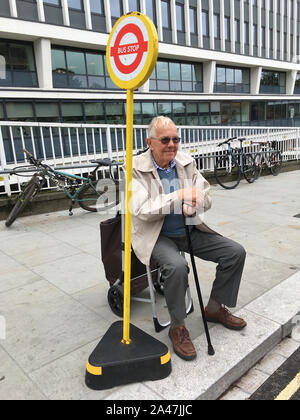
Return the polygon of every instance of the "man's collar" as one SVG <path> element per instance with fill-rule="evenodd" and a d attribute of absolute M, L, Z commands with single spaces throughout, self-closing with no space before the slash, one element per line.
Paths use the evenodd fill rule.
<path fill-rule="evenodd" d="M 152 152 L 151 153 L 151 157 L 154 165 L 156 169 L 158 169 L 165 172 L 166 173 L 168 173 L 172 171 L 172 170 L 176 165 L 176 161 L 173 159 L 169 164 L 168 168 L 163 168 L 159 166 L 155 160 L 155 159 Z"/>

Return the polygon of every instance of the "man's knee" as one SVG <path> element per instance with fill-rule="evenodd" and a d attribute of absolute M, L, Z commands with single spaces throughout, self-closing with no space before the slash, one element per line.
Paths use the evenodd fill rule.
<path fill-rule="evenodd" d="M 232 250 L 233 258 L 242 262 L 245 261 L 246 255 L 246 251 L 244 247 L 240 244 L 236 242 L 233 242 L 232 246 Z"/>
<path fill-rule="evenodd" d="M 177 259 L 164 265 L 161 269 L 162 275 L 165 277 L 179 280 L 184 278 L 187 277 L 189 269 L 186 260 L 182 257 L 180 255 Z"/>

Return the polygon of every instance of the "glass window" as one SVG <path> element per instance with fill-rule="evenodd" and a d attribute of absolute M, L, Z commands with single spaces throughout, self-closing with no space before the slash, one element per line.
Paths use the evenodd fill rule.
<path fill-rule="evenodd" d="M 215 82 L 215 86 L 214 88 L 215 92 L 226 93 L 250 93 L 250 69 L 242 69 L 229 67 L 217 66 L 216 77 Z"/>
<path fill-rule="evenodd" d="M 82 122 L 83 120 L 83 112 L 81 103 L 77 103 L 73 102 L 75 103 L 62 103 L 61 106 L 61 110 L 64 123 L 65 122 Z"/>
<path fill-rule="evenodd" d="M 170 2 L 168 1 L 162 0 L 161 3 L 162 22 L 162 27 L 167 29 L 171 29 L 170 14 Z"/>
<path fill-rule="evenodd" d="M 172 104 L 169 102 L 159 102 L 158 105 L 158 115 L 162 115 L 167 116 L 171 118 L 172 118 Z"/>
<path fill-rule="evenodd" d="M 47 103 L 43 102 L 41 103 L 37 103 L 35 107 L 36 111 L 37 121 L 40 122 L 46 121 L 49 122 L 60 122 L 59 109 L 58 103 Z"/>
<path fill-rule="evenodd" d="M 181 78 L 180 76 L 181 72 L 180 71 L 180 63 L 175 63 L 171 62 L 169 63 L 170 75 L 170 80 L 179 80 L 179 82 Z"/>
<path fill-rule="evenodd" d="M 225 39 L 226 41 L 230 41 L 231 37 L 230 39 L 230 17 L 224 17 L 224 23 Z"/>
<path fill-rule="evenodd" d="M 208 12 L 204 11 L 202 13 L 202 32 L 203 36 L 208 37 L 209 37 L 209 19 Z"/>
<path fill-rule="evenodd" d="M 71 51 L 67 51 L 66 54 L 68 70 L 70 73 L 79 74 L 86 74 L 86 68 L 85 64 L 84 53 L 80 52 Z"/>
<path fill-rule="evenodd" d="M 60 6 L 60 0 L 43 0 L 44 4 L 49 4 L 53 5 Z"/>
<path fill-rule="evenodd" d="M 218 14 L 214 14 L 214 38 L 219 39 L 220 39 L 220 15 Z"/>
<path fill-rule="evenodd" d="M 148 102 L 150 103 L 142 103 L 143 125 L 144 124 L 149 124 L 152 119 L 157 115 L 156 108 L 156 104 L 154 103 Z"/>
<path fill-rule="evenodd" d="M 184 19 L 184 6 L 181 4 L 176 4 L 176 20 L 177 30 L 179 31 L 183 31 L 185 30 Z"/>
<path fill-rule="evenodd" d="M 11 42 L 0 42 L 0 86 L 30 87 L 37 87 L 37 79 L 33 48 L 32 44 L 27 43 Z"/>
<path fill-rule="evenodd" d="M 104 0 L 90 0 L 90 7 L 91 13 L 102 14 L 100 15 L 104 14 L 103 1 Z"/>
<path fill-rule="evenodd" d="M 156 65 L 157 79 L 161 79 L 168 80 L 169 78 L 168 66 L 168 62 L 158 61 Z"/>
<path fill-rule="evenodd" d="M 139 0 L 128 0 L 128 5 L 129 11 L 140 11 L 140 4 Z"/>
<path fill-rule="evenodd" d="M 199 125 L 198 110 L 198 108 L 197 103 L 187 103 L 186 106 L 186 113 L 187 117 L 186 124 L 188 125 L 192 125 L 196 126 Z"/>
<path fill-rule="evenodd" d="M 33 49 L 31 45 L 15 44 L 10 44 L 10 56 L 12 68 L 13 70 L 28 71 L 35 71 L 35 65 L 34 60 Z"/>
<path fill-rule="evenodd" d="M 122 8 L 120 0 L 110 0 L 110 4 L 111 14 L 112 17 L 120 17 L 122 14 Z"/>
<path fill-rule="evenodd" d="M 93 103 L 86 103 L 84 104 L 85 116 L 87 122 L 103 124 L 105 124 L 105 118 L 104 105 L 105 104 L 101 103 L 91 102 Z"/>
<path fill-rule="evenodd" d="M 98 54 L 93 54 L 87 53 L 86 56 L 87 67 L 87 71 L 89 75 L 104 76 L 104 66 L 103 59 L 102 55 Z"/>
<path fill-rule="evenodd" d="M 68 0 L 68 7 L 71 8 L 79 10 L 83 10 L 83 7 L 82 0 Z"/>
<path fill-rule="evenodd" d="M 118 102 L 116 103 L 107 103 L 105 104 L 107 123 L 110 124 L 124 124 L 125 120 L 125 117 L 123 103 Z"/>
<path fill-rule="evenodd" d="M 191 7 L 189 8 L 190 22 L 190 32 L 194 34 L 198 33 L 197 32 L 197 9 L 193 7 Z"/>
<path fill-rule="evenodd" d="M 56 71 L 59 72 L 60 70 L 66 72 L 66 67 L 65 52 L 62 50 L 58 50 L 52 49 L 51 55 L 52 57 L 52 71 Z"/>
<path fill-rule="evenodd" d="M 154 0 L 148 0 L 144 3 L 146 3 L 146 11 L 147 17 L 148 15 L 155 24 L 156 21 L 156 16 L 155 5 Z"/>
<path fill-rule="evenodd" d="M 240 21 L 237 19 L 235 19 L 235 42 L 240 42 Z"/>
<path fill-rule="evenodd" d="M 6 105 L 7 118 L 11 121 L 34 121 L 34 115 L 32 103 L 27 103 L 7 102 Z"/>
<path fill-rule="evenodd" d="M 192 79 L 192 65 L 190 64 L 181 64 L 182 80 L 189 81 L 193 80 Z"/>

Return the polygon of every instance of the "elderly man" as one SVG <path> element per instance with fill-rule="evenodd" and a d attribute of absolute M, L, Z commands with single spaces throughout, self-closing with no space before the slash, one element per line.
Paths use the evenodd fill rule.
<path fill-rule="evenodd" d="M 185 325 L 186 312 L 185 301 L 189 269 L 186 261 L 179 251 L 189 252 L 185 229 L 185 216 L 188 223 L 195 256 L 217 263 L 216 276 L 208 304 L 205 309 L 208 322 L 222 323 L 228 329 L 241 330 L 246 326 L 246 321 L 231 314 L 225 306 L 232 307 L 236 306 L 238 292 L 244 265 L 246 253 L 242 246 L 231 240 L 223 237 L 210 229 L 203 223 L 203 213 L 211 208 L 211 199 L 209 195 L 209 185 L 197 169 L 195 159 L 177 150 L 180 140 L 176 126 L 169 118 L 160 116 L 153 119 L 148 128 L 147 152 L 133 158 L 132 239 L 132 246 L 138 258 L 145 264 L 149 265 L 151 257 L 159 265 L 164 283 L 164 293 L 170 315 L 171 323 L 169 334 L 175 353 L 184 360 L 193 360 L 196 356 L 196 352 Z"/>

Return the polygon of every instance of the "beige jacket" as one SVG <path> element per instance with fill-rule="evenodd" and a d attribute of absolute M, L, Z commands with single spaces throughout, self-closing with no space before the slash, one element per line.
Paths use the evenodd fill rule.
<path fill-rule="evenodd" d="M 137 256 L 143 264 L 149 265 L 152 252 L 160 233 L 164 221 L 165 215 L 173 211 L 176 207 L 180 207 L 181 203 L 177 195 L 176 191 L 169 194 L 164 194 L 162 183 L 151 159 L 151 150 L 133 158 L 133 167 L 132 200 L 131 206 L 132 212 L 132 246 Z M 203 213 L 211 207 L 211 199 L 209 195 L 210 185 L 200 173 L 197 169 L 195 160 L 186 154 L 178 152 L 175 159 L 178 177 L 182 187 L 195 187 L 205 192 L 204 208 L 190 221 L 199 229 L 211 233 L 213 231 L 203 223 Z"/>

